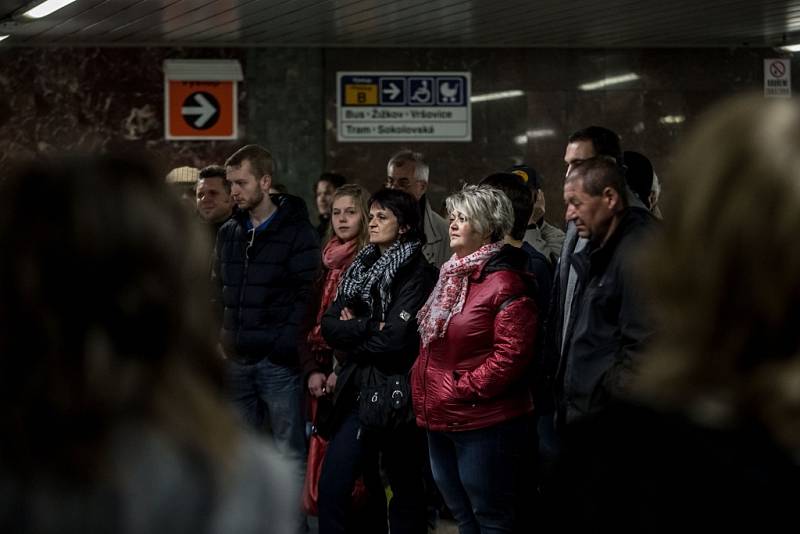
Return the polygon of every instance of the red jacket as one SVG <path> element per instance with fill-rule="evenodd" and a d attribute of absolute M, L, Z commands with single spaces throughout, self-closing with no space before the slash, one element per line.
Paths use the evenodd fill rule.
<path fill-rule="evenodd" d="M 492 270 L 493 257 L 481 271 L 470 276 L 467 295 L 462 312 L 452 317 L 444 337 L 435 339 L 426 347 L 422 347 L 419 356 L 412 369 L 412 396 L 417 424 L 431 431 L 459 431 L 485 428 L 533 411 L 533 405 L 525 374 L 532 358 L 537 321 L 537 311 L 527 282 L 519 272 L 503 268 Z"/>

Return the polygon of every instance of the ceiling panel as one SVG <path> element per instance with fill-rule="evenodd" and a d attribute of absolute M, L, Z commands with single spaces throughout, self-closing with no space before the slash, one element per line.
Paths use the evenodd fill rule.
<path fill-rule="evenodd" d="M 12 35 L 1 46 L 79 45 L 96 46 L 341 46 L 412 47 L 422 46 L 609 47 L 775 46 L 779 45 L 784 33 L 789 41 L 800 41 L 800 0 L 602 0 L 295 0 L 79 0 L 41 20 L 25 21 L 13 15 L 27 4 L 21 0 L 0 0 L 0 32 Z"/>

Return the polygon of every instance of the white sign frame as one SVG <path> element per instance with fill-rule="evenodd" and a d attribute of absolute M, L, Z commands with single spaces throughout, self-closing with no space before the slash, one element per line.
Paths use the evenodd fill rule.
<path fill-rule="evenodd" d="M 336 129 L 338 142 L 346 143 L 355 142 L 373 143 L 388 142 L 472 142 L 471 101 L 471 73 L 460 71 L 338 71 L 336 77 L 337 93 L 336 110 L 337 120 Z M 378 95 L 375 105 L 345 105 L 345 96 L 343 92 L 343 77 L 354 78 L 375 79 Z M 461 90 L 462 102 L 444 101 L 435 82 L 441 79 L 447 84 L 449 78 L 465 81 Z M 430 89 L 433 93 L 428 99 L 432 105 L 414 105 L 406 102 L 414 96 L 408 94 L 413 78 L 419 89 L 428 89 L 424 81 L 435 80 Z M 395 92 L 403 79 L 402 94 Z M 381 79 L 387 80 L 388 87 L 383 88 Z M 388 101 L 395 98 L 405 99 L 396 103 Z M 385 98 L 381 92 L 382 88 L 387 94 Z"/>
<path fill-rule="evenodd" d="M 767 98 L 791 98 L 792 94 L 791 81 L 791 60 L 784 58 L 771 58 L 763 60 L 764 70 L 764 96 Z"/>

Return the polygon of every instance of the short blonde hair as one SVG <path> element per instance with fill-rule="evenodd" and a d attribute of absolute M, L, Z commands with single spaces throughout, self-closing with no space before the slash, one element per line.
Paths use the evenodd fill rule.
<path fill-rule="evenodd" d="M 644 260 L 640 273 L 645 273 L 655 302 L 654 315 L 665 335 L 657 341 L 652 355 L 645 360 L 637 390 L 652 400 L 719 422 L 742 415 L 759 417 L 781 442 L 800 447 L 800 327 L 800 249 L 794 245 L 800 228 L 800 109 L 795 102 L 742 96 L 713 109 L 687 138 L 670 173 L 671 187 L 663 199 L 673 217 Z"/>
<path fill-rule="evenodd" d="M 500 241 L 511 231 L 514 221 L 514 213 L 512 203 L 503 192 L 496 188 L 484 185 L 465 185 L 462 190 L 451 195 L 446 200 L 447 213 L 461 212 L 480 234 L 490 233 L 492 242 Z"/>

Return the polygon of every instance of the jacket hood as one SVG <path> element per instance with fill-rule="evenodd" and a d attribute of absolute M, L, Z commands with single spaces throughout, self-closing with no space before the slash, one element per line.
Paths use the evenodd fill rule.
<path fill-rule="evenodd" d="M 509 270 L 524 271 L 527 265 L 528 255 L 522 249 L 505 243 L 498 252 L 487 261 L 482 270 L 483 273 L 487 274 L 491 272 L 502 270 Z"/>
<path fill-rule="evenodd" d="M 535 279 L 527 270 L 529 258 L 528 254 L 521 248 L 509 244 L 505 244 L 499 251 L 486 262 L 481 270 L 480 276 L 483 277 L 493 272 L 501 271 L 505 270 L 517 272 L 526 285 L 531 296 L 537 292 L 537 283 Z"/>

